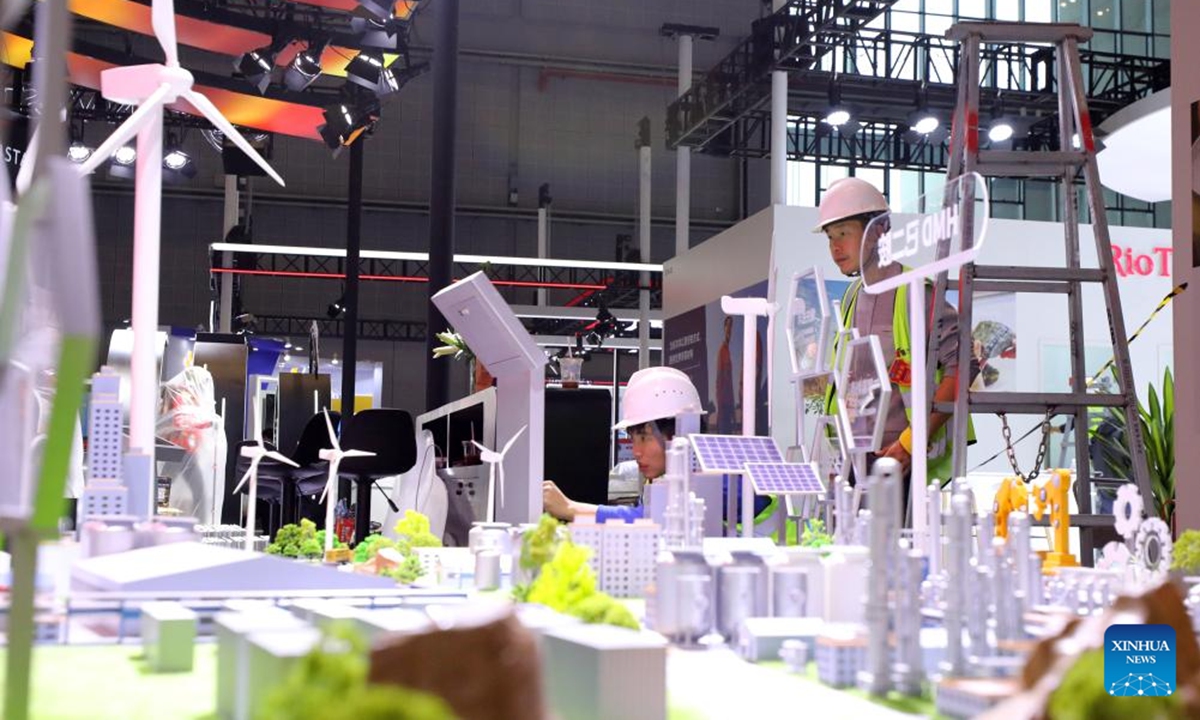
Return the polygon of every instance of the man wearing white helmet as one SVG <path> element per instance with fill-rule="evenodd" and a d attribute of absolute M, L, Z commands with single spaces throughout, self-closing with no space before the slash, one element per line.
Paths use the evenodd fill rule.
<path fill-rule="evenodd" d="M 614 427 L 628 432 L 633 442 L 633 452 L 641 478 L 650 483 L 666 472 L 666 444 L 676 434 L 676 420 L 683 415 L 698 415 L 703 412 L 698 391 L 685 373 L 670 367 L 652 367 L 635 372 L 626 387 L 622 408 L 622 420 Z M 561 520 L 571 521 L 578 515 L 594 514 L 598 523 L 613 520 L 630 521 L 644 516 L 641 504 L 634 506 L 595 505 L 574 501 L 566 497 L 553 481 L 545 480 L 543 486 L 544 511 Z"/>
<path fill-rule="evenodd" d="M 878 189 L 862 179 L 850 177 L 834 182 L 824 194 L 819 210 L 819 222 L 814 231 L 827 235 L 832 259 L 842 273 L 854 279 L 842 299 L 841 307 L 843 324 L 855 327 L 861 336 L 874 335 L 878 337 L 893 388 L 879 457 L 890 457 L 900 462 L 907 472 L 911 466 L 912 436 L 909 423 L 911 382 L 910 351 L 913 342 L 926 342 L 925 338 L 910 338 L 907 285 L 876 295 L 862 292 L 861 273 L 864 267 L 874 282 L 904 271 L 898 262 L 881 269 L 871 256 L 863 263 L 864 236 L 872 219 L 889 212 L 888 203 Z M 937 298 L 942 304 L 941 327 L 929 330 L 939 332 L 938 354 L 930 359 L 937 362 L 933 398 L 934 402 L 950 402 L 955 398 L 958 363 L 957 312 L 942 298 Z M 951 478 L 951 454 L 945 424 L 951 415 L 934 411 L 929 416 L 928 479 L 945 481 Z M 887 222 L 884 218 L 871 227 L 872 234 L 887 231 Z M 834 406 L 834 388 L 827 394 L 826 413 L 832 413 Z M 933 308 L 932 286 L 927 284 L 926 307 Z"/>

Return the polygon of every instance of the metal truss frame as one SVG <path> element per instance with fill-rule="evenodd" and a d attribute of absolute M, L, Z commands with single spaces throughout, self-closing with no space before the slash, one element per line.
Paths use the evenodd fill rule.
<path fill-rule="evenodd" d="M 769 153 L 769 114 L 766 110 L 771 70 L 789 70 L 790 159 L 820 158 L 827 163 L 937 169 L 945 166 L 944 136 L 923 137 L 909 131 L 909 116 L 919 108 L 948 116 L 956 101 L 955 80 L 959 49 L 955 42 L 937 36 L 869 29 L 863 26 L 892 3 L 835 3 L 821 0 L 788 3 L 782 10 L 756 23 L 750 37 L 688 92 L 669 105 L 667 115 L 667 147 L 687 146 L 719 156 L 766 157 Z M 981 73 L 981 105 L 995 113 L 1020 111 L 1030 118 L 1027 143 L 1030 149 L 1052 149 L 1057 142 L 1057 107 L 1053 57 L 1048 48 L 1023 45 L 985 45 Z M 1167 60 L 1082 50 L 1084 82 L 1094 123 L 1170 83 L 1170 66 Z M 842 136 L 820 121 L 834 100 L 853 107 L 857 132 Z M 867 22 L 834 16 L 839 12 Z"/>

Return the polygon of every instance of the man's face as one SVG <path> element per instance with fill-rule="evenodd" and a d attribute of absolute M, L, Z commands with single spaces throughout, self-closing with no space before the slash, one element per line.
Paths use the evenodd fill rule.
<path fill-rule="evenodd" d="M 829 224 L 823 229 L 828 238 L 831 257 L 842 273 L 847 276 L 856 275 L 860 272 L 861 261 L 862 242 L 865 229 L 863 223 L 856 219 L 850 219 Z"/>
<path fill-rule="evenodd" d="M 633 442 L 633 455 L 638 465 L 639 470 L 645 478 L 652 480 L 662 476 L 666 471 L 665 440 L 660 433 L 656 433 L 652 425 L 647 424 L 632 430 L 630 434 Z"/>

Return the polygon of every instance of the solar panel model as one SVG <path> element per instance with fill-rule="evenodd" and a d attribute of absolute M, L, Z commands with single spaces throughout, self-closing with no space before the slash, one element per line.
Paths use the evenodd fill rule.
<path fill-rule="evenodd" d="M 783 464 L 784 459 L 774 439 L 768 436 L 715 435 L 704 434 L 695 434 L 688 436 L 704 474 L 744 474 L 746 463 L 768 463 Z"/>
<path fill-rule="evenodd" d="M 746 474 L 757 495 L 824 495 L 826 491 L 822 483 L 815 463 L 746 463 Z"/>

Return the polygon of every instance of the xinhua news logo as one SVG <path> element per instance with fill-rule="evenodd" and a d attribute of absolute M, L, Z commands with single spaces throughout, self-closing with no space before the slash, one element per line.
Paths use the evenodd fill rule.
<path fill-rule="evenodd" d="M 1155 624 L 1151 625 L 1112 625 L 1106 630 L 1104 644 L 1104 670 L 1106 691 L 1113 696 L 1129 697 L 1144 696 L 1168 696 L 1174 693 L 1176 686 L 1176 632 L 1170 625 Z"/>

